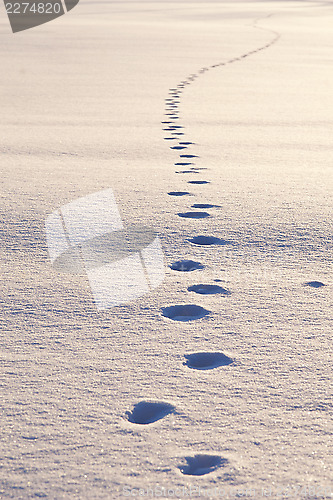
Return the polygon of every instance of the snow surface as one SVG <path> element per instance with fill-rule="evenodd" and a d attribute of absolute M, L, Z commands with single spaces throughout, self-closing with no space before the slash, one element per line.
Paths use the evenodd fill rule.
<path fill-rule="evenodd" d="M 165 488 L 164 497 L 181 498 L 192 489 L 192 498 L 217 498 L 212 488 L 219 487 L 221 498 L 257 497 L 328 498 L 332 481 L 331 345 L 332 323 L 332 243 L 333 7 L 331 2 L 291 1 L 139 1 L 82 1 L 67 15 L 47 24 L 12 36 L 2 7 L 0 14 L 2 198 L 0 267 L 2 279 L 1 343 L 2 373 L 1 402 L 2 407 L 1 498 L 112 499 L 148 495 L 147 489 Z M 62 273 L 52 267 L 47 252 L 45 220 L 53 212 L 76 199 L 111 187 L 124 223 L 153 226 L 161 238 L 166 264 L 166 278 L 160 287 L 136 301 L 100 312 L 95 309 L 87 276 Z M 164 311 L 191 311 L 179 321 L 163 315 Z M 195 293 L 195 288 L 204 290 L 215 284 L 229 293 Z M 179 216 L 202 208 L 210 217 Z M 198 319 L 192 319 L 199 306 L 209 313 Z"/>

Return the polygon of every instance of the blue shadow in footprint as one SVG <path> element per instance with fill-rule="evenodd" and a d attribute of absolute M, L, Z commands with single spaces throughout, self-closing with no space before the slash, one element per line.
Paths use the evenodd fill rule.
<path fill-rule="evenodd" d="M 167 307 L 162 309 L 162 313 L 165 317 L 175 321 L 180 321 L 185 322 L 200 319 L 211 313 L 209 311 L 200 306 L 195 305 L 191 304 L 187 304 L 185 305 L 176 305 Z"/>
<path fill-rule="evenodd" d="M 159 420 L 163 418 L 169 414 L 175 412 L 175 407 L 169 403 L 157 402 L 150 402 L 142 401 L 136 404 L 131 412 L 126 412 L 128 420 L 132 423 L 144 425 L 152 423 Z"/>
<path fill-rule="evenodd" d="M 303 285 L 305 286 L 309 286 L 313 288 L 320 288 L 326 286 L 324 283 L 317 281 L 310 281 L 312 282 L 308 282 Z"/>
<path fill-rule="evenodd" d="M 222 366 L 226 366 L 234 362 L 232 359 L 222 353 L 218 352 L 200 352 L 186 355 L 184 355 L 186 362 L 183 364 L 192 369 L 203 370 L 210 370 Z"/>
<path fill-rule="evenodd" d="M 181 196 L 190 195 L 190 193 L 189 192 L 177 191 L 171 191 L 173 192 L 169 192 L 168 195 L 173 196 Z"/>
<path fill-rule="evenodd" d="M 188 241 L 196 245 L 208 246 L 211 245 L 225 245 L 230 244 L 230 242 L 216 237 L 210 236 L 204 236 L 202 235 L 194 237 Z"/>
<path fill-rule="evenodd" d="M 190 180 L 192 181 L 188 181 L 188 183 L 193 184 L 198 184 L 203 185 L 201 184 L 206 184 L 210 183 L 210 181 L 200 180 Z"/>
<path fill-rule="evenodd" d="M 177 215 L 180 217 L 184 218 L 199 219 L 206 218 L 210 216 L 210 214 L 206 212 L 202 211 L 203 212 L 194 212 L 194 211 L 192 212 L 178 213 Z"/>
<path fill-rule="evenodd" d="M 221 206 L 219 205 L 210 204 L 200 203 L 196 203 L 192 205 L 192 208 L 206 209 L 213 208 L 217 208 Z"/>
<path fill-rule="evenodd" d="M 193 457 L 185 457 L 187 464 L 186 466 L 180 466 L 179 468 L 183 475 L 190 475 L 201 476 L 207 474 L 228 463 L 228 459 L 224 459 L 219 456 L 213 455 L 198 454 Z"/>
<path fill-rule="evenodd" d="M 197 285 L 193 285 L 189 287 L 188 286 L 188 291 L 193 292 L 204 295 L 221 294 L 227 296 L 225 295 L 229 295 L 232 293 L 230 291 L 218 285 L 206 284 L 199 284 Z"/>
<path fill-rule="evenodd" d="M 198 262 L 190 260 L 183 260 L 175 262 L 169 267 L 173 270 L 184 272 L 190 272 L 195 270 L 199 270 L 205 268 L 203 267 L 205 266 Z"/>

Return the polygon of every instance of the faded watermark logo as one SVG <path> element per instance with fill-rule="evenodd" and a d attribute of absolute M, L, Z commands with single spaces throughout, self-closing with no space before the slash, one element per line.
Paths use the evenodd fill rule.
<path fill-rule="evenodd" d="M 22 0 L 18 1 L 12 0 L 3 0 L 13 33 L 29 29 L 51 21 L 65 14 L 76 6 L 79 2 L 79 0 L 32 0 L 26 1 Z"/>
<path fill-rule="evenodd" d="M 164 265 L 164 258 L 160 240 L 154 230 L 145 226 L 134 225 L 125 227 L 121 218 L 112 190 L 107 189 L 75 200 L 63 206 L 49 215 L 45 222 L 47 243 L 50 259 L 52 264 L 56 270 L 80 274 L 85 273 L 88 278 L 95 303 L 98 310 L 105 310 L 118 305 L 125 304 L 138 298 L 159 286 L 163 281 L 165 272 Z"/>

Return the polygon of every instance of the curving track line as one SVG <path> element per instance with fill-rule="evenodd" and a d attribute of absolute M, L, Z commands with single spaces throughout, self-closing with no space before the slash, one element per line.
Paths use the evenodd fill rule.
<path fill-rule="evenodd" d="M 275 31 L 258 25 L 259 22 L 272 16 L 274 14 L 269 14 L 253 21 L 252 28 L 259 29 L 268 32 L 274 37 L 267 43 L 251 51 L 245 53 L 237 57 L 206 67 L 201 68 L 198 72 L 190 75 L 182 81 L 174 88 L 169 89 L 168 97 L 165 99 L 166 103 L 165 115 L 166 119 L 162 122 L 163 130 L 170 133 L 170 137 L 164 137 L 165 140 L 172 141 L 171 149 L 181 151 L 186 150 L 193 142 L 183 140 L 185 135 L 184 130 L 184 126 L 179 123 L 179 108 L 181 95 L 185 88 L 193 82 L 202 74 L 213 69 L 235 63 L 269 48 L 277 42 L 281 35 Z M 194 165 L 193 161 L 196 155 L 185 155 L 186 151 L 180 154 L 181 160 L 174 165 L 185 166 Z M 194 167 L 190 167 L 193 173 L 198 170 Z"/>
<path fill-rule="evenodd" d="M 201 169 L 194 166 L 197 155 L 193 154 L 187 154 L 187 149 L 194 143 L 184 139 L 184 127 L 179 124 L 179 111 L 180 97 L 184 88 L 191 83 L 204 72 L 239 61 L 270 47 L 278 41 L 280 33 L 256 25 L 263 17 L 254 21 L 251 25 L 255 28 L 270 32 L 274 35 L 270 41 L 254 50 L 245 53 L 235 58 L 207 67 L 201 68 L 196 74 L 192 74 L 174 88 L 169 90 L 169 96 L 166 100 L 166 116 L 169 118 L 161 123 L 166 126 L 162 129 L 169 132 L 170 136 L 163 139 L 171 142 L 171 149 L 179 152 L 180 159 L 174 165 L 186 168 L 182 173 L 198 173 Z M 185 457 L 188 463 L 187 467 L 179 467 L 182 473 L 195 476 L 208 474 L 229 460 L 216 455 L 200 455 L 193 457 Z M 186 364 L 189 368 L 204 369 L 211 369 L 234 362 L 222 353 L 201 352 L 188 355 L 184 354 L 186 360 Z M 163 311 L 163 315 L 175 320 L 181 315 L 185 321 L 199 319 L 211 312 L 193 304 L 175 305 L 167 308 Z M 197 293 L 222 293 L 228 296 L 230 292 L 215 284 L 202 284 L 187 288 L 189 292 L 193 291 Z M 227 243 L 217 238 L 204 236 L 198 236 L 189 241 L 200 245 L 223 244 Z M 173 264 L 170 268 L 179 271 L 190 271 L 193 264 L 201 266 L 201 264 L 190 261 L 181 261 Z M 210 215 L 205 212 L 192 211 L 184 213 L 178 213 L 178 216 L 193 219 L 200 219 Z M 167 193 L 174 196 L 181 196 L 188 195 L 188 191 L 176 191 Z M 188 180 L 189 184 L 209 184 L 208 181 Z M 214 207 L 214 205 L 200 204 L 195 204 L 191 207 L 200 208 Z M 195 361 L 194 366 L 189 362 L 193 357 Z M 272 13 L 264 17 L 270 17 Z"/>

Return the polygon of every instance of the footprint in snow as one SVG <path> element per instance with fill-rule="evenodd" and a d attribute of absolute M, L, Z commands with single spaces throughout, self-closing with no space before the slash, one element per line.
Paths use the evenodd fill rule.
<path fill-rule="evenodd" d="M 315 288 L 320 288 L 324 286 L 327 286 L 323 283 L 318 281 L 312 281 L 305 283 L 304 286 L 309 286 Z"/>
<path fill-rule="evenodd" d="M 213 455 L 199 454 L 192 457 L 185 457 L 187 464 L 186 466 L 179 466 L 180 471 L 185 475 L 190 475 L 201 476 L 212 472 L 221 466 L 222 466 L 228 462 L 226 459 L 223 459 L 219 456 Z"/>
<path fill-rule="evenodd" d="M 201 184 L 206 184 L 210 183 L 209 181 L 201 180 L 190 180 L 192 181 L 188 181 L 188 183 L 193 184 L 198 184 L 203 185 Z"/>
<path fill-rule="evenodd" d="M 230 244 L 230 242 L 216 237 L 199 235 L 189 240 L 192 243 L 198 245 L 206 246 L 211 245 L 225 245 Z"/>
<path fill-rule="evenodd" d="M 206 295 L 215 294 L 230 295 L 231 293 L 230 291 L 218 285 L 204 284 L 200 284 L 196 285 L 193 285 L 189 287 L 188 286 L 188 291 L 193 292 L 200 294 Z"/>
<path fill-rule="evenodd" d="M 172 320 L 185 322 L 200 319 L 211 313 L 209 311 L 200 306 L 195 305 L 191 304 L 187 304 L 185 305 L 176 305 L 167 307 L 162 309 L 162 315 Z"/>
<path fill-rule="evenodd" d="M 234 362 L 232 359 L 222 353 L 218 352 L 200 352 L 186 355 L 184 355 L 186 362 L 183 364 L 192 369 L 203 370 L 210 370 L 222 366 L 226 366 Z"/>
<path fill-rule="evenodd" d="M 193 174 L 194 173 L 200 173 L 192 170 L 184 170 L 182 171 L 176 171 L 176 173 L 181 174 L 185 174 L 189 173 Z"/>
<path fill-rule="evenodd" d="M 190 193 L 189 192 L 179 191 L 171 191 L 173 192 L 169 192 L 168 195 L 173 196 L 181 196 L 190 195 Z"/>
<path fill-rule="evenodd" d="M 203 269 L 204 267 L 201 263 L 190 260 L 181 260 L 183 261 L 178 261 L 171 264 L 170 268 L 173 270 L 184 272 L 191 272 L 191 271 Z"/>
<path fill-rule="evenodd" d="M 218 205 L 210 204 L 200 203 L 196 203 L 192 205 L 192 208 L 206 209 L 213 208 L 217 207 L 215 208 L 221 207 Z"/>
<path fill-rule="evenodd" d="M 202 211 L 203 212 L 194 212 L 194 211 L 192 212 L 179 213 L 177 214 L 179 217 L 186 218 L 198 219 L 210 217 L 210 214 L 206 212 Z"/>
<path fill-rule="evenodd" d="M 157 402 L 152 402 L 142 401 L 136 404 L 131 412 L 126 412 L 127 417 L 129 422 L 143 425 L 152 423 L 159 420 L 163 418 L 169 414 L 175 412 L 175 407 L 169 403 Z"/>

